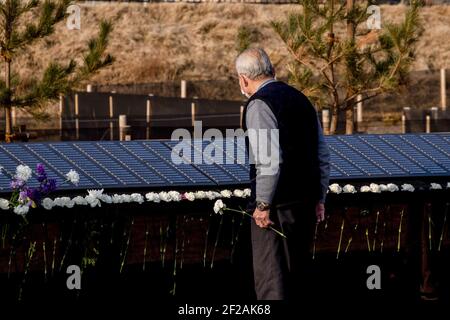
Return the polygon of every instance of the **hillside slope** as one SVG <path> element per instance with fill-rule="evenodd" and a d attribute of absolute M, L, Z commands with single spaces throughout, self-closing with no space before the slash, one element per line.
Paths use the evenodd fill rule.
<path fill-rule="evenodd" d="M 114 65 L 95 76 L 93 83 L 143 83 L 182 79 L 228 79 L 234 76 L 234 59 L 236 55 L 236 37 L 239 27 L 243 25 L 258 29 L 260 34 L 259 45 L 267 49 L 277 68 L 278 74 L 286 75 L 285 65 L 289 60 L 287 50 L 267 23 L 273 19 L 279 19 L 287 15 L 290 11 L 299 9 L 299 5 L 216 4 L 212 3 L 200 4 L 166 3 L 152 4 L 125 3 L 115 4 L 86 4 L 81 5 L 81 30 L 67 30 L 65 24 L 61 23 L 52 37 L 41 41 L 23 55 L 13 66 L 14 70 L 24 75 L 34 74 L 51 60 L 66 61 L 70 58 L 79 57 L 86 42 L 97 30 L 98 22 L 103 18 L 114 21 L 114 30 L 111 38 L 110 51 L 116 58 Z M 444 66 L 450 67 L 450 42 L 443 40 L 444 36 L 450 34 L 450 6 L 435 6 L 422 9 L 425 31 L 422 39 L 418 45 L 418 56 L 413 68 L 419 70 Z M 405 7 L 401 6 L 382 6 L 382 19 L 391 21 L 401 18 Z"/>

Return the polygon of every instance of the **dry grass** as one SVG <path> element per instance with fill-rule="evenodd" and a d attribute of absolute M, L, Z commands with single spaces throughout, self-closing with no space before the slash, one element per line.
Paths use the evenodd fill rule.
<path fill-rule="evenodd" d="M 87 41 L 91 37 L 97 32 L 97 26 L 101 19 L 108 19 L 114 21 L 114 29 L 110 44 L 110 52 L 117 58 L 115 63 L 92 78 L 92 84 L 123 84 L 157 82 L 184 79 L 193 80 L 230 79 L 234 77 L 234 59 L 236 55 L 236 37 L 240 26 L 248 26 L 260 30 L 259 45 L 267 50 L 280 76 L 286 76 L 286 64 L 290 62 L 289 54 L 280 40 L 268 24 L 272 20 L 282 19 L 290 12 L 301 8 L 297 5 L 218 4 L 214 3 L 193 4 L 179 3 L 140 4 L 136 3 L 96 4 L 80 4 L 82 13 L 81 30 L 68 31 L 63 22 L 57 28 L 55 34 L 31 47 L 13 63 L 13 70 L 21 75 L 23 79 L 38 73 L 51 61 L 67 62 L 71 58 L 80 58 Z M 450 33 L 450 6 L 434 6 L 424 8 L 422 14 L 425 30 L 422 38 L 418 44 L 417 57 L 413 66 L 414 70 L 433 69 L 443 67 L 450 68 L 450 43 L 446 38 Z M 399 6 L 382 6 L 382 21 L 399 21 L 406 7 Z"/>
<path fill-rule="evenodd" d="M 245 25 L 258 28 L 262 35 L 259 45 L 267 49 L 281 75 L 285 74 L 285 65 L 289 60 L 287 51 L 268 24 L 269 20 L 282 18 L 289 12 L 300 8 L 296 5 L 207 4 L 162 3 L 145 5 L 132 3 L 120 4 L 82 4 L 82 30 L 68 31 L 63 23 L 57 29 L 54 35 L 28 50 L 15 64 L 15 70 L 24 75 L 34 73 L 55 58 L 61 61 L 80 56 L 86 42 L 96 31 L 96 27 L 101 18 L 111 19 L 115 24 L 109 49 L 117 59 L 114 65 L 95 76 L 93 83 L 139 83 L 172 80 L 181 78 L 192 79 L 226 79 L 232 77 L 234 72 L 233 61 L 236 54 L 236 35 L 240 26 Z M 444 40 L 444 35 L 450 34 L 450 6 L 435 6 L 423 9 L 425 33 L 418 46 L 418 55 L 414 66 L 415 70 L 445 66 L 450 67 L 450 42 Z M 382 6 L 383 19 L 396 20 L 401 17 L 405 7 L 399 6 Z"/>

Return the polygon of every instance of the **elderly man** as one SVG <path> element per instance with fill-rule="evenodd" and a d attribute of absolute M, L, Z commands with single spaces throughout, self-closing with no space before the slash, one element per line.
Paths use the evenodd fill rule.
<path fill-rule="evenodd" d="M 241 90 L 248 100 L 244 108 L 243 127 L 247 134 L 247 146 L 250 152 L 250 175 L 252 194 L 248 208 L 253 214 L 251 230 L 254 279 L 257 299 L 278 300 L 290 299 L 303 289 L 298 271 L 312 258 L 308 254 L 310 244 L 313 237 L 314 223 L 318 223 L 324 219 L 324 203 L 329 180 L 329 151 L 323 137 L 316 110 L 309 101 L 300 91 L 276 79 L 274 69 L 266 52 L 258 48 L 251 48 L 240 54 L 235 61 Z M 286 239 L 267 228 L 273 224 L 285 234 Z M 267 159 L 267 150 L 270 150 L 270 163 L 261 159 Z"/>

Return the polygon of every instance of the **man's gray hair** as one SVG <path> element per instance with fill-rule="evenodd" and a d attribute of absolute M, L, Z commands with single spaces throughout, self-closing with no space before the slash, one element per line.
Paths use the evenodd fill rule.
<path fill-rule="evenodd" d="M 252 80 L 257 80 L 264 77 L 274 77 L 274 69 L 271 62 L 269 57 L 265 51 L 260 48 L 249 48 L 244 51 L 237 57 L 236 62 L 236 69 L 238 74 L 243 75 L 247 77 Z"/>

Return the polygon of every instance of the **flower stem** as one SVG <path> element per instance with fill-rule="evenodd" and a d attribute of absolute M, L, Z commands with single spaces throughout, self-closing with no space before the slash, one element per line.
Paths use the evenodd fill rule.
<path fill-rule="evenodd" d="M 238 210 L 224 207 L 223 210 L 231 211 L 243 214 L 248 216 L 253 219 L 253 216 L 247 212 L 243 210 Z M 271 226 L 269 226 L 269 230 L 270 229 L 275 232 L 279 235 L 285 238 L 287 238 L 283 233 L 276 229 Z"/>

